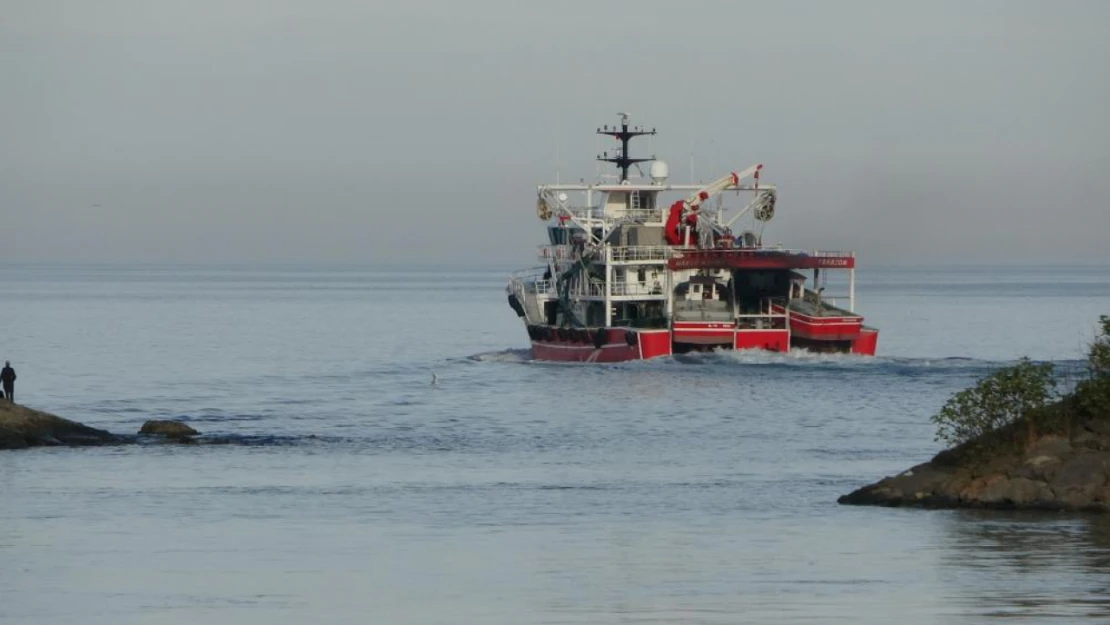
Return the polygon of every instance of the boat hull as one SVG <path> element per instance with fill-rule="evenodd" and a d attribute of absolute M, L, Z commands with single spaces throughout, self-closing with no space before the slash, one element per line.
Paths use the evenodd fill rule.
<path fill-rule="evenodd" d="M 646 359 L 672 354 L 671 341 L 671 334 L 669 330 L 637 330 L 629 328 L 609 328 L 600 330 L 605 336 L 599 341 L 596 334 L 598 330 L 589 331 L 578 335 L 558 336 L 557 331 L 545 333 L 553 336 L 532 339 L 532 356 L 534 360 L 562 362 L 586 362 L 607 363 Z"/>
<path fill-rule="evenodd" d="M 610 363 L 653 358 L 691 351 L 703 351 L 709 349 L 755 349 L 763 351 L 784 352 L 792 348 L 808 349 L 813 351 L 874 355 L 877 346 L 878 330 L 864 326 L 857 337 L 851 340 L 819 341 L 793 336 L 788 329 L 730 330 L 727 335 L 722 335 L 717 327 L 704 334 L 713 337 L 710 343 L 702 335 L 691 335 L 689 326 L 676 332 L 666 329 L 649 330 L 618 327 L 614 328 L 560 332 L 554 328 L 541 328 L 531 340 L 531 356 L 536 361 L 595 363 Z"/>

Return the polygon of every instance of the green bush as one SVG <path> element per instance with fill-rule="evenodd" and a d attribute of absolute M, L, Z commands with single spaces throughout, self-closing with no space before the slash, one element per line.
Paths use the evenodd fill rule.
<path fill-rule="evenodd" d="M 1075 393 L 1081 407 L 1090 417 L 1110 419 L 1110 316 L 1104 315 L 1100 317 L 1101 332 L 1092 343 L 1088 352 L 1088 378 L 1077 385 Z"/>
<path fill-rule="evenodd" d="M 932 419 L 937 428 L 936 440 L 944 442 L 950 446 L 957 446 L 979 439 L 1013 425 L 1026 416 L 1042 410 L 1048 403 L 1056 398 L 1054 368 L 1051 363 L 1034 363 L 1024 357 L 1018 364 L 997 371 L 982 379 L 974 387 L 955 393 Z"/>

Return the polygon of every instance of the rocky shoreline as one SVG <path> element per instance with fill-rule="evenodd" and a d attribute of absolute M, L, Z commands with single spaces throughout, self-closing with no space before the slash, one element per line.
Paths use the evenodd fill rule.
<path fill-rule="evenodd" d="M 0 403 L 0 449 L 18 449 L 30 447 L 63 445 L 70 446 L 103 445 L 121 442 L 116 436 L 106 431 L 94 428 L 50 414 L 4 401 Z"/>
<path fill-rule="evenodd" d="M 1049 435 L 1033 440 L 1020 451 L 992 454 L 986 460 L 970 460 L 952 451 L 942 452 L 928 462 L 861 488 L 838 499 L 839 504 L 895 507 L 1012 509 L 1066 511 L 1110 512 L 1110 421 L 1092 420 L 1078 426 L 1072 436 Z"/>
<path fill-rule="evenodd" d="M 971 508 L 1101 512 L 1110 512 L 1110 314 L 1099 317 L 1101 332 L 1088 347 L 1085 375 L 1077 379 L 1064 377 L 1069 392 L 1056 394 L 1058 382 L 1052 363 L 1036 363 L 1024 358 L 979 380 L 974 386 L 954 394 L 931 419 L 937 426 L 937 440 L 954 445 L 927 462 L 838 498 L 838 503 L 848 505 L 903 506 L 929 508 Z"/>
<path fill-rule="evenodd" d="M 135 443 L 142 437 L 180 443 L 194 443 L 199 432 L 184 424 L 174 421 L 147 421 L 137 435 L 118 435 L 51 414 L 0 400 L 0 450 L 6 450 L 48 446 L 92 446 Z"/>
<path fill-rule="evenodd" d="M 928 462 L 861 488 L 838 499 L 839 504 L 929 508 L 970 508 L 1110 512 L 1110 419 L 1094 419 L 1078 425 L 1070 436 L 1046 435 L 1024 445 L 1020 451 L 996 452 L 982 458 L 959 448 L 941 452 Z M 0 402 L 0 450 L 48 446 L 88 446 L 144 443 L 210 444 L 231 443 L 228 439 L 207 439 L 188 425 L 175 421 L 146 421 L 135 435 L 119 435 L 23 406 Z"/>

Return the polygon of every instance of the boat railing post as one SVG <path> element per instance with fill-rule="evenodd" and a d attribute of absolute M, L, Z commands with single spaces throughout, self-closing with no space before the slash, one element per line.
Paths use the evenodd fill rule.
<path fill-rule="evenodd" d="M 669 323 L 673 314 L 673 272 L 668 268 L 664 272 L 663 278 L 664 298 L 664 314 Z"/>
<path fill-rule="evenodd" d="M 849 312 L 854 313 L 854 305 L 855 283 L 855 271 L 854 267 L 849 270 Z M 854 257 L 854 252 L 852 253 L 853 257 Z"/>
<path fill-rule="evenodd" d="M 612 266 L 608 259 L 612 248 L 609 243 L 605 243 L 606 252 L 605 256 L 606 260 L 605 265 L 604 302 L 604 326 L 608 328 L 611 324 L 611 292 Z"/>

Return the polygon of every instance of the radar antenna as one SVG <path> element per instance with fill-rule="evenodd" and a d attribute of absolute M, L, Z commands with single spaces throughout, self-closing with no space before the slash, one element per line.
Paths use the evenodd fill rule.
<path fill-rule="evenodd" d="M 621 182 L 627 182 L 629 167 L 638 163 L 656 160 L 654 155 L 650 158 L 630 158 L 628 149 L 630 139 L 640 136 L 657 134 L 655 129 L 647 130 L 640 126 L 629 128 L 629 114 L 621 112 L 617 114 L 621 117 L 621 128 L 605 126 L 597 129 L 596 133 L 611 136 L 621 141 L 621 146 L 618 154 L 611 156 L 606 151 L 601 155 L 597 156 L 597 160 L 613 163 L 621 169 Z"/>

